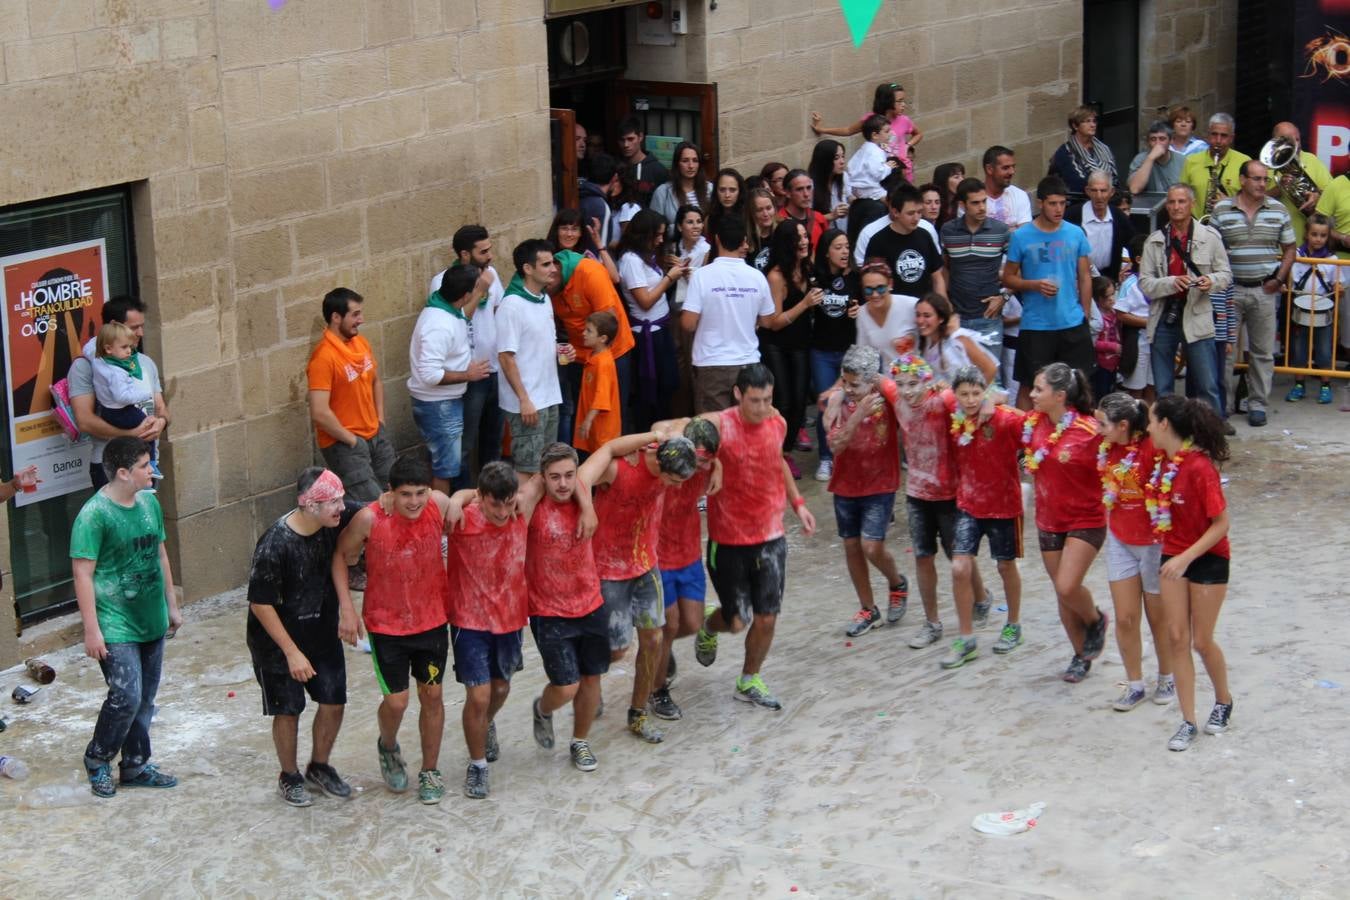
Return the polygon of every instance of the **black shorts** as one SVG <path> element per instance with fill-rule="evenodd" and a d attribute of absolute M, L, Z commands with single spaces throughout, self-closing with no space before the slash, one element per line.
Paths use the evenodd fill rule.
<path fill-rule="evenodd" d="M 955 526 L 957 508 L 955 499 L 939 500 L 929 500 L 907 497 L 907 515 L 912 549 L 916 559 L 935 556 L 940 542 L 944 554 L 950 559 L 953 553 Z"/>
<path fill-rule="evenodd" d="M 255 677 L 261 689 L 264 716 L 299 716 L 306 706 L 306 695 L 320 705 L 346 705 L 346 691 L 345 657 L 340 642 L 335 641 L 335 650 L 318 654 L 308 654 L 307 657 L 315 673 L 306 683 L 295 680 L 285 668 L 278 669 L 273 662 L 262 663 L 254 656 Z"/>
<path fill-rule="evenodd" d="M 1087 375 L 1095 368 L 1095 351 L 1089 325 L 1086 321 L 1072 328 L 1046 331 L 1029 331 L 1022 328 L 1014 365 L 1014 378 L 1021 384 L 1029 387 L 1040 369 L 1054 362 L 1063 362 Z"/>
<path fill-rule="evenodd" d="M 1077 529 L 1064 532 L 1051 532 L 1038 529 L 1038 539 L 1039 547 L 1042 552 L 1055 552 L 1064 550 L 1067 538 L 1075 538 L 1089 544 L 1096 550 L 1100 550 L 1105 542 L 1106 534 L 1106 527 L 1085 529 Z"/>
<path fill-rule="evenodd" d="M 1192 583 L 1205 585 L 1228 584 L 1229 578 L 1230 560 L 1221 556 L 1211 553 L 1206 553 L 1193 561 L 1185 571 L 1184 577 Z M 1160 558 L 1163 565 L 1173 557 L 1165 554 Z"/>
<path fill-rule="evenodd" d="M 408 691 L 410 676 L 420 684 L 439 685 L 442 681 L 448 654 L 448 632 L 445 624 L 424 632 L 408 635 L 387 635 L 369 632 L 372 660 L 378 683 L 384 695 Z"/>
<path fill-rule="evenodd" d="M 710 540 L 707 545 L 707 569 L 714 588 L 718 595 L 724 619 L 734 617 L 749 625 L 755 615 L 776 615 L 780 612 L 785 588 L 786 538 L 781 537 L 763 543 L 751 545 L 723 545 Z"/>
<path fill-rule="evenodd" d="M 607 624 L 608 616 L 603 605 L 583 617 L 532 616 L 530 626 L 549 684 L 560 687 L 578 683 L 581 677 L 604 675 L 609 669 L 611 650 Z"/>

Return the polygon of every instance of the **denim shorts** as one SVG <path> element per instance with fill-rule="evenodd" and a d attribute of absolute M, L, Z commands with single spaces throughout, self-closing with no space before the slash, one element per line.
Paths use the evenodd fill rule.
<path fill-rule="evenodd" d="M 946 556 L 950 559 L 953 553 L 956 506 L 955 500 L 926 500 L 907 497 L 907 515 L 912 547 L 916 558 L 932 557 L 937 554 L 939 540 Z"/>
<path fill-rule="evenodd" d="M 700 602 L 705 602 L 707 588 L 705 571 L 702 559 L 698 559 L 689 565 L 681 568 L 660 570 L 665 607 L 669 607 L 681 599 Z"/>
<path fill-rule="evenodd" d="M 463 398 L 424 401 L 413 397 L 412 401 L 412 414 L 416 425 L 427 445 L 431 458 L 433 474 L 437 478 L 449 480 L 459 476 L 462 463 L 462 439 L 464 424 L 464 409 Z"/>
<path fill-rule="evenodd" d="M 600 584 L 604 610 L 607 617 L 611 650 L 620 650 L 631 644 L 634 627 L 641 630 L 662 628 L 665 624 L 665 606 L 662 595 L 662 578 L 655 568 L 633 578 L 620 580 L 601 580 Z"/>
<path fill-rule="evenodd" d="M 977 556 L 981 537 L 988 537 L 990 555 L 997 561 L 1006 561 L 1022 558 L 1022 518 L 977 518 L 958 508 L 955 519 L 953 546 L 953 555 Z"/>
<path fill-rule="evenodd" d="M 490 680 L 510 681 L 513 674 L 523 668 L 523 629 L 504 634 L 495 634 L 490 632 L 451 626 L 450 633 L 456 680 L 466 687 L 475 687 L 487 684 Z"/>
<path fill-rule="evenodd" d="M 1148 594 L 1160 594 L 1161 544 L 1137 545 L 1126 544 L 1108 530 L 1106 538 L 1105 555 L 1109 582 L 1123 581 L 1136 576 L 1140 576 L 1143 590 Z"/>
<path fill-rule="evenodd" d="M 881 542 L 885 540 L 893 512 L 895 492 L 888 492 L 860 497 L 843 497 L 835 495 L 833 500 L 839 538 L 846 540 L 860 538 L 868 541 Z"/>

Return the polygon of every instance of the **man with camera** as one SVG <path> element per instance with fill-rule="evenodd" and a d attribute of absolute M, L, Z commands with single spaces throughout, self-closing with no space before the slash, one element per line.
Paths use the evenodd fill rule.
<path fill-rule="evenodd" d="M 1225 246 L 1217 233 L 1191 218 L 1196 196 L 1189 185 L 1178 183 L 1169 187 L 1165 203 L 1169 223 L 1148 236 L 1145 243 L 1139 281 L 1141 292 L 1150 299 L 1148 331 L 1155 388 L 1159 397 L 1174 392 L 1175 362 L 1178 346 L 1185 350 L 1187 380 L 1193 382 L 1193 394 L 1211 405 L 1217 414 L 1223 415 L 1218 390 L 1220 373 L 1215 352 L 1215 322 L 1209 295 L 1228 287 L 1232 278 Z"/>

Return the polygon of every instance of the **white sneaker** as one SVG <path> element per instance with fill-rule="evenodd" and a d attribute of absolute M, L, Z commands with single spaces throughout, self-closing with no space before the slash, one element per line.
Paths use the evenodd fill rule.
<path fill-rule="evenodd" d="M 833 461 L 830 459 L 825 459 L 820 461 L 815 474 L 815 480 L 822 482 L 827 482 L 831 479 L 833 471 Z"/>
<path fill-rule="evenodd" d="M 920 649 L 929 646 L 941 640 L 943 632 L 942 623 L 925 622 L 907 645 L 911 648 Z"/>

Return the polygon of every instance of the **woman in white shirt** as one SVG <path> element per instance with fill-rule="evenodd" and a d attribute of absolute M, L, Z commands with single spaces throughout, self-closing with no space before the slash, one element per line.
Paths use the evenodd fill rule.
<path fill-rule="evenodd" d="M 703 212 L 697 207 L 692 205 L 684 205 L 677 211 L 675 219 L 677 234 L 674 240 L 668 245 L 664 262 L 668 268 L 681 262 L 687 271 L 676 285 L 673 297 L 669 298 L 673 304 L 672 313 L 678 313 L 683 305 L 683 299 L 687 291 L 690 274 L 707 261 L 711 249 L 709 244 L 703 236 L 705 228 Z"/>
<path fill-rule="evenodd" d="M 681 206 L 691 205 L 703 210 L 710 209 L 711 186 L 701 173 L 702 157 L 697 147 L 689 142 L 682 142 L 676 146 L 673 156 L 674 161 L 669 181 L 659 186 L 653 194 L 650 208 L 664 216 L 671 237 L 675 237 L 677 212 Z"/>
<path fill-rule="evenodd" d="M 847 232 L 847 217 L 852 193 L 846 169 L 846 155 L 844 146 L 836 140 L 821 140 L 815 146 L 808 169 L 814 183 L 813 208 L 824 215 L 827 221 L 840 230 Z"/>
<path fill-rule="evenodd" d="M 882 372 L 886 370 L 891 360 L 913 348 L 915 341 L 915 298 L 891 294 L 892 269 L 885 261 L 873 259 L 867 261 L 860 269 L 863 306 L 856 318 L 857 332 L 856 344 L 874 347 L 879 352 L 882 362 Z"/>
<path fill-rule="evenodd" d="M 915 309 L 915 323 L 918 334 L 918 351 L 929 364 L 938 380 L 950 381 L 958 369 L 971 364 L 981 371 L 987 383 L 994 384 L 998 370 L 998 361 L 980 342 L 980 336 L 972 330 L 959 327 L 959 320 L 947 298 L 937 292 L 930 292 L 917 302 Z"/>
<path fill-rule="evenodd" d="M 646 431 L 653 422 L 670 418 L 670 400 L 679 385 L 677 359 L 667 292 L 682 279 L 688 268 L 679 260 L 663 274 L 660 268 L 660 249 L 665 239 L 666 219 L 654 210 L 641 210 L 629 222 L 618 245 L 620 284 L 636 343 L 637 391 L 631 406 L 635 427 L 640 431 Z"/>

